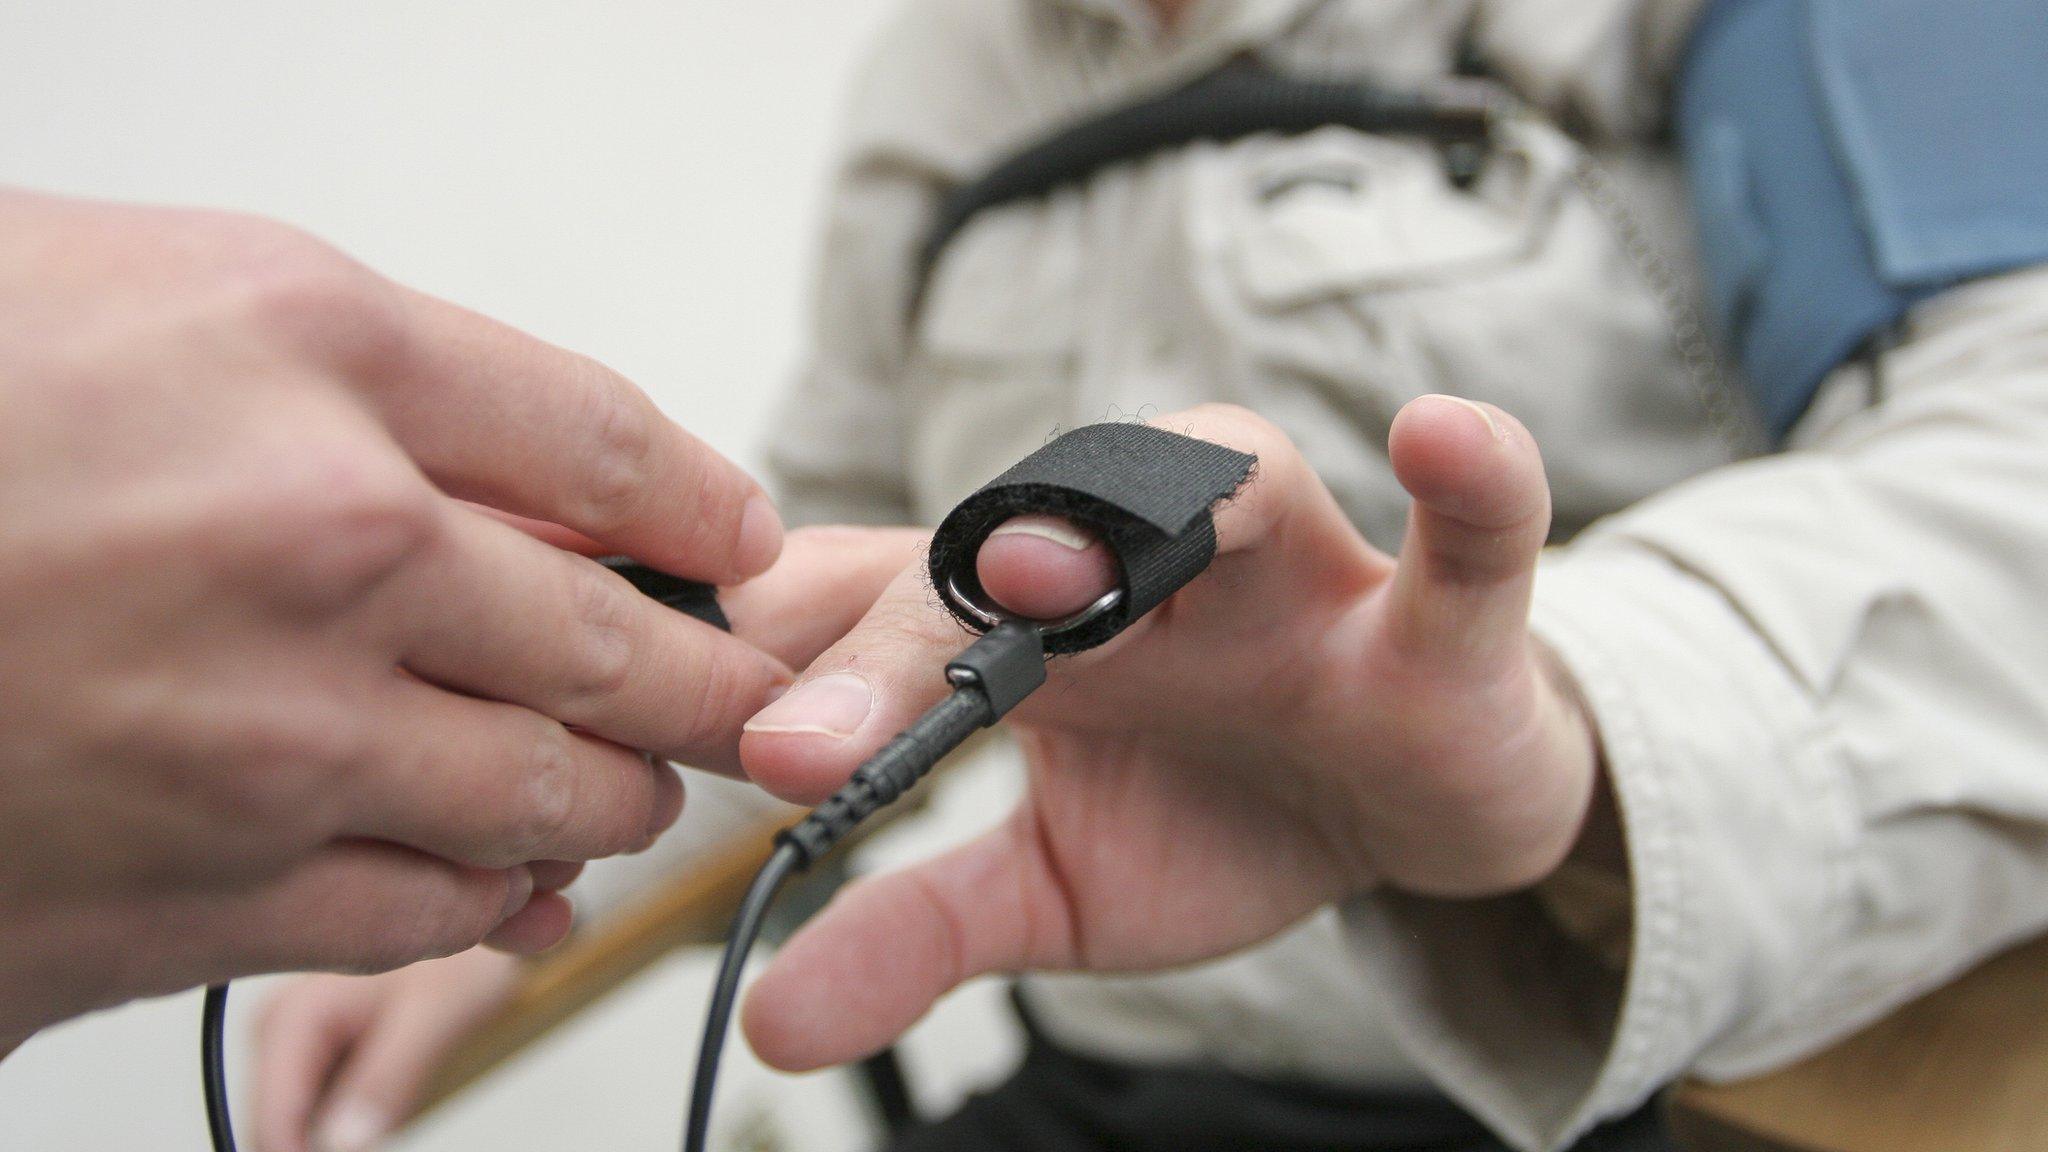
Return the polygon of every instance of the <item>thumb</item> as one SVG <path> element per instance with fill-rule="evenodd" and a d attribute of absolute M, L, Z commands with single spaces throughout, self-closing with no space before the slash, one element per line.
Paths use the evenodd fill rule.
<path fill-rule="evenodd" d="M 369 1152 L 382 1146 L 414 1110 L 422 1088 L 443 1045 L 424 1022 L 413 1015 L 421 1005 L 387 1005 L 341 1066 L 313 1125 L 309 1152 Z"/>
<path fill-rule="evenodd" d="M 311 1152 L 366 1152 L 379 1147 L 417 1111 L 423 1091 L 435 1068 L 452 1045 L 511 991 L 518 971 L 515 959 L 480 948 L 392 975 L 397 985 L 338 1070 L 313 1129 Z"/>
<path fill-rule="evenodd" d="M 999 828 L 933 860 L 854 884 L 822 911 L 782 949 L 754 985 L 743 1011 L 743 1029 L 754 1051 L 771 1066 L 797 1072 L 847 1062 L 880 1051 L 915 1023 L 939 997 L 969 979 L 991 972 L 1074 967 L 1077 956 L 1073 915 L 1048 861 L 1030 808 L 1020 808 Z"/>
<path fill-rule="evenodd" d="M 1499 408 L 1449 396 L 1426 396 L 1409 403 L 1394 420 L 1389 439 L 1390 456 L 1397 478 L 1415 500 L 1390 593 L 1388 640 L 1409 660 L 1450 670 L 1484 664 L 1523 650 L 1534 569 L 1550 528 L 1551 502 L 1540 453 L 1526 428 Z"/>
<path fill-rule="evenodd" d="M 355 1042 L 377 1016 L 379 979 L 316 975 L 296 978 L 269 998 L 258 1018 L 253 1100 L 250 1111 L 256 1146 L 266 1152 L 307 1152 L 306 1136 L 323 1090 Z"/>

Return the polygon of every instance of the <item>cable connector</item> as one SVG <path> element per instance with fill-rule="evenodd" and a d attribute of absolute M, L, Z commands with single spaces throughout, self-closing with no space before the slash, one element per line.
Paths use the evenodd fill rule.
<path fill-rule="evenodd" d="M 1046 680 L 1044 648 L 1039 628 L 1027 622 L 1012 620 L 991 629 L 947 665 L 946 675 L 955 690 L 862 764 L 839 791 L 778 838 L 801 853 L 804 868 L 822 857 L 861 821 L 898 798 L 928 774 L 935 764 L 979 729 L 993 725 Z"/>
<path fill-rule="evenodd" d="M 1041 628 L 1026 621 L 1007 620 L 989 631 L 945 666 L 947 679 L 957 688 L 974 685 L 981 689 L 993 714 L 983 723 L 985 727 L 998 721 L 1046 682 L 1045 650 Z"/>
<path fill-rule="evenodd" d="M 718 972 L 699 1055 L 683 1145 L 685 1152 L 703 1152 L 708 1139 L 710 1108 L 724 1040 L 737 995 L 745 958 L 759 935 L 769 907 L 781 886 L 827 853 L 867 816 L 894 801 L 929 773 L 935 764 L 979 729 L 993 725 L 1046 681 L 1044 638 L 1037 624 L 1007 619 L 992 628 L 947 665 L 946 678 L 954 690 L 861 765 L 842 788 L 793 827 L 777 836 L 778 847 L 757 875 L 738 911 Z"/>

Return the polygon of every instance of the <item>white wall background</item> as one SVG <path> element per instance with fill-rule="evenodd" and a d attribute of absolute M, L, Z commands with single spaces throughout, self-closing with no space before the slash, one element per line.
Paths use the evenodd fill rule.
<path fill-rule="evenodd" d="M 0 0 L 0 182 L 112 198 L 242 207 L 307 226 L 389 274 L 605 360 L 645 385 L 669 411 L 743 463 L 753 464 L 767 407 L 797 355 L 804 277 L 837 101 L 857 52 L 892 0 L 609 0 L 591 5 L 527 0 Z M 405 1145 L 410 1152 L 672 1148 L 701 996 L 688 958 L 653 974 L 434 1120 Z M 0 1067 L 0 1150 L 201 1152 L 205 1145 L 196 1087 L 196 997 L 109 1011 L 38 1037 Z M 789 1090 L 817 1096 L 820 1117 L 846 1107 L 815 1081 Z"/>

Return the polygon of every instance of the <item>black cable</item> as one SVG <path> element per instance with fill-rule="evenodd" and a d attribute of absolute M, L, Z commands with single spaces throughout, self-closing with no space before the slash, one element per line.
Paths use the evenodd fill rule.
<path fill-rule="evenodd" d="M 947 665 L 946 673 L 955 690 L 862 764 L 845 786 L 780 837 L 777 850 L 758 873 L 734 921 L 720 965 L 699 1054 L 683 1146 L 684 1152 L 705 1152 L 718 1064 L 746 959 L 759 934 L 766 911 L 784 882 L 826 854 L 862 820 L 899 797 L 977 730 L 992 725 L 1045 681 L 1043 637 L 1037 625 L 1009 620 L 994 627 Z"/>
<path fill-rule="evenodd" d="M 703 1149 L 707 1137 L 712 1099 L 724 1042 L 746 960 L 761 931 L 769 908 L 783 884 L 807 864 L 801 848 L 785 840 L 756 875 L 738 911 L 723 952 L 699 1050 L 692 1091 L 684 1145 L 686 1149 Z"/>
<path fill-rule="evenodd" d="M 699 1052 L 683 1145 L 686 1152 L 704 1152 L 719 1063 L 745 964 L 776 895 L 787 880 L 824 856 L 866 817 L 900 797 L 978 729 L 992 725 L 1045 681 L 1045 644 L 1038 625 L 1009 620 L 993 627 L 946 666 L 946 677 L 955 689 L 861 765 L 843 788 L 778 838 L 778 846 L 754 879 L 737 912 L 720 963 Z M 208 987 L 202 1014 L 202 1080 L 214 1152 L 236 1152 L 227 1092 L 224 1050 L 227 983 Z"/>
<path fill-rule="evenodd" d="M 229 983 L 223 982 L 206 988 L 202 1010 L 201 1061 L 203 1092 L 210 1135 L 215 1152 L 237 1152 L 228 1097 L 225 1063 L 225 1020 Z"/>

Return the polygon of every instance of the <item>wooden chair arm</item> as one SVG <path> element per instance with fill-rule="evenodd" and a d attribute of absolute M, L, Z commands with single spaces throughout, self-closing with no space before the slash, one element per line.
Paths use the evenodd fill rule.
<path fill-rule="evenodd" d="M 510 999 L 452 1047 L 431 1078 L 415 1120 L 456 1095 L 584 1009 L 681 946 L 722 942 L 738 905 L 759 868 L 773 850 L 774 836 L 804 815 L 790 810 L 732 830 L 708 853 L 686 867 L 662 887 L 609 920 L 573 937 L 527 970 Z M 929 798 L 931 785 L 950 770 L 942 764 L 922 785 L 854 831 L 839 850 L 849 850 L 899 820 L 919 812 Z M 952 763 L 963 763 L 989 749 L 992 736 L 983 731 L 958 749 Z"/>
<path fill-rule="evenodd" d="M 1694 1152 L 2048 1152 L 2048 936 L 2012 949 L 1834 1047 L 1777 1073 L 1730 1085 L 1681 1084 L 1667 1096 L 1668 1113 L 1680 1147 Z M 449 1099 L 578 1012 L 680 946 L 720 940 L 744 891 L 790 817 L 777 817 L 740 830 L 658 892 L 601 927 L 580 936 L 532 967 L 510 1000 L 454 1048 L 430 1081 L 423 1112 Z"/>
<path fill-rule="evenodd" d="M 602 926 L 573 938 L 529 968 L 511 998 L 452 1049 L 429 1082 L 420 1115 L 445 1102 L 576 1014 L 680 946 L 720 941 L 750 881 L 772 851 L 774 835 L 795 820 L 779 817 L 741 829 L 679 874 L 673 881 Z"/>
<path fill-rule="evenodd" d="M 2010 950 L 1826 1051 L 1777 1073 L 1728 1085 L 1683 1084 L 1668 1101 L 1674 1133 L 1689 1152 L 2048 1152 L 2048 937 Z"/>

